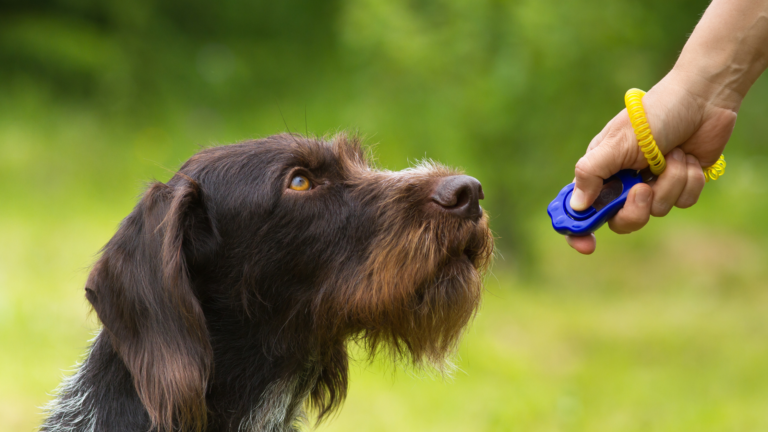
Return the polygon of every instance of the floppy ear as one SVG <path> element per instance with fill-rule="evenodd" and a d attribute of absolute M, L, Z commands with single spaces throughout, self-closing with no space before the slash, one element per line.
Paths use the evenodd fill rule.
<path fill-rule="evenodd" d="M 160 431 L 183 430 L 202 430 L 206 424 L 205 392 L 212 365 L 212 352 L 203 312 L 191 285 L 188 264 L 201 261 L 215 249 L 218 237 L 214 226 L 206 211 L 199 185 L 189 178 L 183 178 L 172 187 L 159 182 L 152 185 L 131 214 L 124 220 L 115 236 L 108 242 L 90 275 L 86 287 L 86 296 L 93 306 L 110 337 L 115 348 L 132 375 L 137 392 L 153 423 Z"/>

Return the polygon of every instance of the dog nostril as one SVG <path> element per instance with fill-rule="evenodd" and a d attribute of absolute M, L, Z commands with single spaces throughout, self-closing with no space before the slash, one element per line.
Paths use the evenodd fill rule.
<path fill-rule="evenodd" d="M 479 199 L 483 199 L 484 196 L 480 182 L 473 177 L 462 175 L 452 176 L 441 179 L 435 188 L 431 197 L 433 201 L 439 205 L 445 210 L 458 216 L 469 219 L 477 220 L 482 214 L 482 210 L 479 205 Z"/>
<path fill-rule="evenodd" d="M 451 207 L 461 207 L 465 205 L 469 202 L 471 198 L 470 197 L 471 192 L 466 188 L 462 188 L 457 194 L 455 201 L 456 201 L 454 205 Z"/>

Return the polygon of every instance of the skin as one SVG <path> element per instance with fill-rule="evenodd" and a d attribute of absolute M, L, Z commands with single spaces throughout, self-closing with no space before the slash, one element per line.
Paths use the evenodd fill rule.
<path fill-rule="evenodd" d="M 714 0 L 707 9 L 685 46 L 674 68 L 643 97 L 643 105 L 656 142 L 667 161 L 667 168 L 653 183 L 636 185 L 631 189 L 625 205 L 609 223 L 610 229 L 619 234 L 627 234 L 645 227 L 651 216 L 660 217 L 667 215 L 673 207 L 688 208 L 697 202 L 705 183 L 702 168 L 713 165 L 722 153 L 731 135 L 741 103 L 751 86 L 768 66 L 768 0 Z M 575 166 L 575 187 L 571 202 L 572 209 L 580 210 L 588 208 L 599 194 L 604 180 L 622 169 L 640 169 L 649 166 L 639 147 L 626 111 L 622 109 L 590 143 L 586 153 Z M 597 248 L 594 234 L 582 237 L 566 236 L 568 244 L 582 254 L 591 254 Z"/>

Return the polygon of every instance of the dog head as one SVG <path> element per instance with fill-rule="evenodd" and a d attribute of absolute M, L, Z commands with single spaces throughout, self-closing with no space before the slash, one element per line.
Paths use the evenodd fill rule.
<path fill-rule="evenodd" d="M 480 305 L 482 278 L 494 249 L 487 218 L 477 202 L 484 197 L 478 180 L 430 162 L 399 172 L 372 169 L 357 138 L 341 134 L 328 141 L 285 134 L 243 143 L 206 149 L 191 157 L 167 184 L 154 183 L 108 244 L 91 274 L 85 290 L 114 346 L 132 374 L 138 392 L 154 423 L 162 429 L 204 427 L 206 413 L 205 396 L 216 350 L 223 349 L 211 336 L 230 316 L 259 326 L 258 337 L 274 336 L 269 349 L 276 355 L 319 358 L 331 369 L 320 372 L 311 400 L 324 413 L 342 400 L 346 389 L 346 360 L 324 348 L 357 337 L 373 352 L 383 347 L 414 362 L 439 365 L 454 349 L 462 331 Z"/>

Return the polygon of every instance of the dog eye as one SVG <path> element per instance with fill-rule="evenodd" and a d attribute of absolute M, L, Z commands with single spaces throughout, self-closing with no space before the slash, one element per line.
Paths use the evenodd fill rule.
<path fill-rule="evenodd" d="M 306 177 L 299 175 L 293 177 L 290 184 L 290 189 L 298 191 L 304 191 L 309 190 L 311 185 L 309 181 Z"/>

